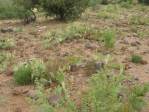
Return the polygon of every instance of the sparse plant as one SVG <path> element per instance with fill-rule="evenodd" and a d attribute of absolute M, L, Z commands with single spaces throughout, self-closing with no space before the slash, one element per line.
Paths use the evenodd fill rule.
<path fill-rule="evenodd" d="M 109 29 L 105 29 L 107 30 L 103 31 L 102 35 L 105 46 L 105 47 L 109 48 L 113 48 L 115 44 L 116 40 L 116 35 L 115 31 Z"/>
<path fill-rule="evenodd" d="M 137 55 L 132 55 L 131 60 L 133 63 L 141 63 L 143 59 L 142 58 L 141 56 Z"/>
<path fill-rule="evenodd" d="M 49 32 L 49 35 L 48 33 L 46 37 L 45 35 L 44 43 L 43 41 L 45 47 L 47 48 L 52 46 L 63 42 L 69 40 L 77 39 L 82 38 L 88 38 L 86 37 L 88 33 L 89 34 L 93 32 L 92 31 L 88 26 L 79 24 L 72 24 L 63 30 L 59 30 L 51 32 Z"/>
<path fill-rule="evenodd" d="M 125 84 L 121 83 L 128 79 L 122 74 L 123 72 L 120 73 L 120 75 L 112 75 L 110 71 L 108 70 L 104 70 L 92 76 L 89 87 L 89 89 L 84 95 L 82 102 L 81 112 L 122 112 L 139 112 L 145 104 L 142 96 L 144 96 L 148 91 L 149 86 L 147 85 L 143 85 L 141 86 L 134 82 L 136 84 L 134 87 L 133 83 L 129 88 L 128 85 L 123 85 Z"/>
<path fill-rule="evenodd" d="M 9 49 L 15 46 L 14 40 L 9 38 L 3 38 L 5 39 L 0 39 L 0 49 Z"/>
<path fill-rule="evenodd" d="M 1 52 L 0 55 L 0 72 L 6 71 L 5 70 L 11 61 L 12 61 L 13 57 L 10 53 L 5 52 Z"/>
<path fill-rule="evenodd" d="M 144 16 L 143 17 L 138 15 L 134 15 L 136 16 L 131 16 L 129 20 L 129 24 L 140 25 L 147 25 L 149 22 L 148 17 Z"/>
<path fill-rule="evenodd" d="M 99 12 L 97 15 L 97 18 L 102 19 L 106 19 L 113 18 L 111 19 L 115 18 L 115 15 L 112 14 L 108 12 L 104 11 L 101 11 L 103 12 Z"/>

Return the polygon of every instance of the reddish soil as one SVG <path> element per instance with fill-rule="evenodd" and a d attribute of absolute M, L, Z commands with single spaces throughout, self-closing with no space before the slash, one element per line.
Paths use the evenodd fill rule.
<path fill-rule="evenodd" d="M 63 23 L 51 20 L 53 21 L 42 21 L 25 26 L 18 22 L 14 21 L 0 21 L 0 29 L 9 27 L 16 28 L 20 28 L 24 30 L 22 32 L 2 33 L 0 31 L 0 38 L 8 37 L 13 38 L 16 42 L 16 46 L 12 49 L 6 51 L 12 53 L 15 57 L 12 65 L 14 65 L 25 60 L 33 58 L 40 58 L 45 61 L 51 57 L 62 57 L 66 54 L 84 57 L 82 58 L 88 59 L 92 57 L 96 52 L 103 53 L 103 54 L 107 53 L 103 48 L 102 44 L 95 41 L 83 40 L 81 39 L 70 42 L 64 43 L 55 47 L 54 49 L 46 49 L 42 46 L 42 42 L 43 36 L 47 31 L 49 31 L 67 26 L 67 23 Z M 106 26 L 112 27 L 117 26 L 120 31 L 126 33 L 126 35 L 119 35 L 116 45 L 112 54 L 113 57 L 117 59 L 115 60 L 127 66 L 126 73 L 133 76 L 138 79 L 142 83 L 149 82 L 149 38 L 139 38 L 135 33 L 131 31 L 127 21 L 123 20 L 119 21 L 103 21 L 99 19 L 93 19 L 93 15 L 89 15 L 92 16 L 88 18 L 88 20 L 82 22 L 88 24 L 92 24 L 97 28 L 101 29 Z M 12 74 L 8 77 L 7 72 L 0 74 L 0 112 L 32 112 L 31 106 L 26 99 L 26 96 L 22 95 L 14 95 L 14 90 L 17 87 L 13 81 Z M 86 81 L 88 80 L 88 76 L 84 75 L 81 71 L 77 71 L 69 75 L 68 79 L 71 83 L 70 87 L 71 89 L 71 95 L 73 99 L 77 100 L 79 95 L 80 95 L 84 88 L 86 88 Z M 132 54 L 138 54 L 142 56 L 145 63 L 141 64 L 135 64 L 129 61 Z M 33 87 L 23 86 L 18 89 L 24 90 L 28 90 L 33 89 Z M 143 29 L 149 29 L 149 26 L 139 26 Z M 87 49 L 86 45 L 89 43 L 91 47 Z M 149 112 L 149 108 L 142 111 L 145 112 Z M 9 66 L 8 69 L 13 67 Z M 146 98 L 149 98 L 148 94 Z M 4 50 L 0 50 L 0 52 L 2 51 Z"/>

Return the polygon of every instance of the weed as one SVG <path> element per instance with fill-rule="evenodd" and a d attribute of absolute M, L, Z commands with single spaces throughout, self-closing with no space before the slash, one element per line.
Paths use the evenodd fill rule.
<path fill-rule="evenodd" d="M 136 15 L 132 16 L 129 18 L 129 24 L 140 25 L 148 25 L 149 21 L 148 17 Z"/>
<path fill-rule="evenodd" d="M 32 83 L 35 83 L 33 82 L 37 79 L 38 80 L 43 79 L 47 79 L 48 81 L 48 77 L 46 73 L 46 68 L 43 62 L 40 60 L 33 59 L 33 60 L 23 63 L 19 64 L 21 65 L 16 66 L 16 68 L 14 70 L 14 78 L 17 84 L 24 85 Z"/>
<path fill-rule="evenodd" d="M 103 37 L 104 43 L 106 48 L 113 48 L 115 44 L 116 40 L 116 35 L 115 31 L 109 29 L 105 29 L 107 30 L 104 30 L 102 34 L 102 39 Z"/>
<path fill-rule="evenodd" d="M 131 57 L 131 61 L 134 63 L 141 63 L 143 59 L 142 58 L 141 56 L 137 55 L 132 55 Z"/>
<path fill-rule="evenodd" d="M 9 49 L 15 46 L 14 40 L 12 39 L 6 38 L 4 39 L 0 39 L 0 49 Z"/>
<path fill-rule="evenodd" d="M 136 83 L 136 85 L 135 86 L 131 85 L 131 87 L 128 87 L 128 85 L 123 85 L 122 82 L 128 79 L 122 74 L 123 72 L 120 73 L 120 75 L 113 75 L 112 76 L 111 71 L 104 69 L 106 70 L 101 71 L 96 74 L 92 76 L 91 81 L 90 79 L 89 89 L 84 95 L 82 102 L 81 112 L 139 112 L 142 108 L 144 106 L 144 102 L 143 97 L 139 97 L 142 96 L 144 96 L 148 91 L 149 86 L 147 85 L 143 85 L 140 87 L 141 86 Z"/>
<path fill-rule="evenodd" d="M 67 27 L 67 28 L 63 30 L 59 30 L 51 32 L 48 34 L 47 35 L 45 38 L 43 43 L 44 43 L 45 48 L 46 48 L 56 45 L 65 41 L 71 40 L 79 38 L 87 38 L 84 36 L 87 36 L 87 34 L 92 32 L 92 30 L 88 27 L 85 25 L 75 24 L 73 24 Z"/>
<path fill-rule="evenodd" d="M 97 18 L 102 19 L 114 19 L 116 16 L 115 15 L 110 13 L 111 12 L 101 11 L 103 12 L 99 12 L 97 15 Z"/>
<path fill-rule="evenodd" d="M 14 57 L 9 53 L 3 52 L 1 52 L 0 55 L 0 73 L 1 71 L 5 71 L 5 70 L 10 62 L 11 62 Z"/>
<path fill-rule="evenodd" d="M 8 99 L 7 98 L 7 97 L 1 95 L 0 98 L 0 104 L 1 106 L 6 104 Z"/>

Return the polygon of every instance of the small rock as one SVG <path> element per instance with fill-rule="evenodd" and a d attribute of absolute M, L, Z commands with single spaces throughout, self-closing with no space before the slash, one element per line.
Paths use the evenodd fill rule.
<path fill-rule="evenodd" d="M 139 78 L 138 77 L 134 77 L 135 82 L 136 81 L 139 81 Z"/>
<path fill-rule="evenodd" d="M 49 96 L 48 99 L 49 104 L 55 106 L 60 102 L 61 98 L 61 96 L 57 95 L 51 95 L 53 96 Z"/>
<path fill-rule="evenodd" d="M 85 48 L 90 49 L 94 49 L 93 45 L 90 43 L 86 43 L 85 46 Z"/>
<path fill-rule="evenodd" d="M 78 68 L 76 64 L 72 64 L 71 66 L 70 64 L 70 71 L 73 72 L 77 71 Z"/>
<path fill-rule="evenodd" d="M 131 69 L 132 68 L 129 63 L 126 63 L 125 66 L 125 70 Z"/>
<path fill-rule="evenodd" d="M 14 112 L 22 112 L 22 109 L 19 107 L 17 107 Z"/>
<path fill-rule="evenodd" d="M 26 95 L 28 97 L 34 100 L 37 100 L 38 98 L 37 94 L 35 90 L 31 90 L 27 92 Z"/>
<path fill-rule="evenodd" d="M 19 87 L 15 87 L 12 91 L 12 94 L 15 95 L 15 96 L 24 94 L 28 92 L 30 90 L 28 89 L 27 89 Z"/>
<path fill-rule="evenodd" d="M 129 43 L 132 45 L 130 46 L 137 46 L 142 44 L 138 41 L 136 41 L 134 42 Z"/>
<path fill-rule="evenodd" d="M 69 56 L 69 54 L 70 53 L 66 52 L 62 54 L 62 58 L 63 57 Z"/>
<path fill-rule="evenodd" d="M 140 63 L 144 65 L 148 64 L 148 62 L 144 60 L 143 59 Z"/>
<path fill-rule="evenodd" d="M 2 28 L 1 31 L 3 33 L 5 33 L 10 32 L 8 33 L 15 31 L 11 28 Z"/>
<path fill-rule="evenodd" d="M 103 67 L 104 69 L 104 64 L 105 66 L 104 62 L 96 62 L 95 64 L 95 68 L 97 71 L 102 69 Z"/>
<path fill-rule="evenodd" d="M 12 76 L 13 74 L 13 70 L 12 69 L 8 69 L 5 74 L 8 76 Z"/>

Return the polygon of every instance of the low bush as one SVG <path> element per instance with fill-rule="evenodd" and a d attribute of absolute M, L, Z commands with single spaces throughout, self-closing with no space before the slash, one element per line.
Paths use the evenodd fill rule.
<path fill-rule="evenodd" d="M 50 15 L 54 16 L 52 15 L 57 16 L 55 17 L 61 19 L 59 20 L 64 20 L 75 19 L 79 17 L 83 11 L 87 8 L 89 0 L 68 0 L 70 1 L 66 0 L 49 0 L 51 1 L 46 0 L 42 0 L 41 3 L 42 7 L 46 13 L 48 17 L 49 16 L 52 16 Z"/>
<path fill-rule="evenodd" d="M 137 55 L 132 55 L 131 60 L 133 63 L 141 63 L 143 59 L 142 58 L 141 56 Z"/>
<path fill-rule="evenodd" d="M 149 0 L 138 0 L 140 4 L 141 3 L 149 5 Z"/>

